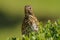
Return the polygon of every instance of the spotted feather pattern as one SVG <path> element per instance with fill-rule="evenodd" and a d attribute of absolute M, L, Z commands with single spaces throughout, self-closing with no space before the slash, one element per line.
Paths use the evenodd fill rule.
<path fill-rule="evenodd" d="M 38 31 L 39 23 L 39 22 L 33 13 L 31 9 L 31 6 L 25 6 L 25 15 L 22 26 L 22 34 L 28 34 L 33 31 Z"/>

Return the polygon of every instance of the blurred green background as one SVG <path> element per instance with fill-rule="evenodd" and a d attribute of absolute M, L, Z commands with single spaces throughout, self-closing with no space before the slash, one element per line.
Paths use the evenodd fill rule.
<path fill-rule="evenodd" d="M 60 17 L 60 0 L 0 0 L 0 40 L 5 40 L 9 37 L 15 37 L 13 36 L 17 37 L 21 37 L 21 26 L 24 16 L 24 6 L 27 5 L 31 5 L 33 9 L 34 13 L 40 21 L 45 21 L 49 19 L 54 20 Z"/>

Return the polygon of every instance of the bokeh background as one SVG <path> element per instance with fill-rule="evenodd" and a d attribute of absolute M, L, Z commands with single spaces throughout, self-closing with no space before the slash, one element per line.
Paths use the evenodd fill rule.
<path fill-rule="evenodd" d="M 31 5 L 33 9 L 34 13 L 39 20 L 40 21 L 44 21 L 44 22 L 50 19 L 53 21 L 59 18 L 60 16 L 60 0 L 0 0 L 0 40 L 5 40 L 9 38 L 7 37 L 18 37 L 16 38 L 21 37 L 21 26 L 24 16 L 24 6 L 27 5 Z"/>

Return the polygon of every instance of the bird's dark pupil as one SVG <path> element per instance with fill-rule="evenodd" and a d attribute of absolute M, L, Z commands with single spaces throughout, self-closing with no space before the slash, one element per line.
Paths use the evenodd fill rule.
<path fill-rule="evenodd" d="M 31 7 L 30 8 L 31 10 Z"/>

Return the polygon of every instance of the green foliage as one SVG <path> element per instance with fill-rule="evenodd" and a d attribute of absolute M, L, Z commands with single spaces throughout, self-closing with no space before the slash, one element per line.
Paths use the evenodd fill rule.
<path fill-rule="evenodd" d="M 49 19 L 48 21 L 44 26 L 42 22 L 40 22 L 40 24 L 39 31 L 37 32 L 32 32 L 28 35 L 30 36 L 24 35 L 22 37 L 22 39 L 25 40 L 60 40 L 60 24 L 59 20 L 54 22 L 53 24 Z M 16 40 L 14 38 L 11 40 Z"/>
<path fill-rule="evenodd" d="M 29 34 L 29 38 L 27 35 L 27 39 L 26 38 L 26 36 L 24 34 L 25 38 L 25 40 L 26 40 L 28 39 L 29 40 L 60 40 L 60 24 L 59 20 L 54 22 L 53 24 L 49 19 L 48 21 L 44 26 L 43 23 L 40 23 L 39 31 L 36 33 L 33 32 Z M 23 38 L 24 38 L 24 37 L 23 37 Z"/>

